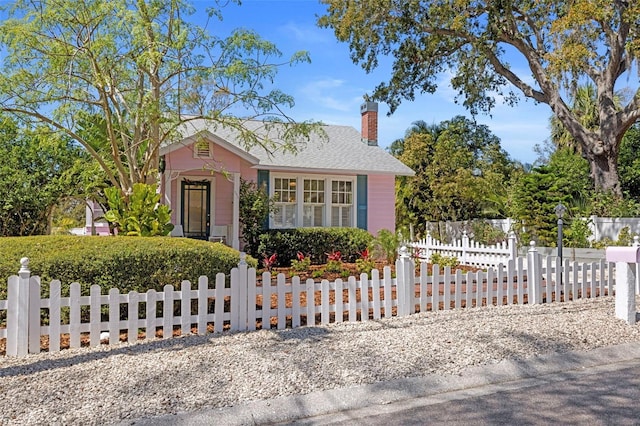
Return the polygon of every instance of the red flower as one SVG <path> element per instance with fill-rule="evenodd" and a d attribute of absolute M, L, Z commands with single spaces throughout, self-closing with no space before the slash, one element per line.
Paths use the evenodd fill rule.
<path fill-rule="evenodd" d="M 360 254 L 361 258 L 367 260 L 369 259 L 369 252 L 368 248 L 365 248 Z"/>
<path fill-rule="evenodd" d="M 330 261 L 336 261 L 341 262 L 342 260 L 340 251 L 335 251 L 331 253 L 325 253 Z"/>
<path fill-rule="evenodd" d="M 277 259 L 277 254 L 275 253 L 270 256 L 264 255 L 263 260 L 263 265 L 269 272 L 273 266 L 274 266 Z"/>

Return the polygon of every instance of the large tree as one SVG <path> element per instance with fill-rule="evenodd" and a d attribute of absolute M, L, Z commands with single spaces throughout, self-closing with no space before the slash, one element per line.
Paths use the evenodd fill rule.
<path fill-rule="evenodd" d="M 415 171 L 415 176 L 397 178 L 396 193 L 397 219 L 403 227 L 413 223 L 421 232 L 425 221 L 455 220 L 465 220 L 482 217 L 494 217 L 505 213 L 507 190 L 505 183 L 509 181 L 516 166 L 501 147 L 499 139 L 488 130 L 487 126 L 479 125 L 464 117 L 458 116 L 452 119 L 430 126 L 423 122 L 417 122 L 408 130 L 404 139 L 395 142 L 391 149 L 397 157 Z"/>
<path fill-rule="evenodd" d="M 17 122 L 0 114 L 0 236 L 20 236 L 45 234 L 49 232 L 52 213 L 55 206 L 67 197 L 79 196 L 83 193 L 82 170 L 90 162 L 84 151 L 72 143 L 70 139 L 53 133 L 46 127 L 28 128 L 19 126 Z"/>
<path fill-rule="evenodd" d="M 96 159 L 112 184 L 120 189 L 125 196 L 130 193 L 134 183 L 153 183 L 157 178 L 160 145 L 179 136 L 180 126 L 190 119 L 209 118 L 212 126 L 223 125 L 240 129 L 245 146 L 261 145 L 266 149 L 295 149 L 295 143 L 317 128 L 313 123 L 296 123 L 283 112 L 294 103 L 292 98 L 272 86 L 278 66 L 308 60 L 304 52 L 294 54 L 290 59 L 280 60 L 281 54 L 276 46 L 250 31 L 237 30 L 225 38 L 212 35 L 207 28 L 193 24 L 187 19 L 196 10 L 185 0 L 16 0 L 4 8 L 9 17 L 0 24 L 0 46 L 6 53 L 0 76 L 0 110 L 43 123 L 67 135 L 79 143 Z M 273 122 L 283 122 L 285 131 L 261 139 L 244 129 L 243 122 L 248 119 L 264 119 L 274 129 Z M 87 116 L 97 128 L 92 130 L 80 127 L 87 122 Z M 208 10 L 209 17 L 220 17 L 220 10 Z"/>
<path fill-rule="evenodd" d="M 589 179 L 588 162 L 569 147 L 564 147 L 556 150 L 551 154 L 548 163 L 534 168 L 528 173 L 521 175 L 511 186 L 509 190 L 509 216 L 517 221 L 520 225 L 514 228 L 520 235 L 520 241 L 524 243 L 535 239 L 539 245 L 555 245 L 557 230 L 557 217 L 554 210 L 558 203 L 563 203 L 568 209 L 567 219 L 590 214 L 591 195 L 593 188 Z"/>
<path fill-rule="evenodd" d="M 393 112 L 403 99 L 413 100 L 417 93 L 434 93 L 442 72 L 453 71 L 452 85 L 464 99 L 464 103 L 473 113 L 492 110 L 497 94 L 510 102 L 517 101 L 517 91 L 538 102 L 548 104 L 554 113 L 579 144 L 590 165 L 591 175 L 597 189 L 621 194 L 617 162 L 621 140 L 625 133 L 640 117 L 640 90 L 637 86 L 637 78 L 631 77 L 634 94 L 623 106 L 616 108 L 614 89 L 617 83 L 624 84 L 623 75 L 639 65 L 640 43 L 640 2 L 619 0 L 505 0 L 501 1 L 471 0 L 408 0 L 402 1 L 320 0 L 328 6 L 328 13 L 319 20 L 320 25 L 333 28 L 338 39 L 349 43 L 353 61 L 362 65 L 367 72 L 376 68 L 380 57 L 390 55 L 394 58 L 392 75 L 389 81 L 378 86 L 372 98 L 387 102 Z M 590 80 L 597 90 L 597 127 L 587 128 L 571 109 L 567 101 L 578 84 Z M 510 63 L 525 62 L 529 72 L 524 72 Z"/>

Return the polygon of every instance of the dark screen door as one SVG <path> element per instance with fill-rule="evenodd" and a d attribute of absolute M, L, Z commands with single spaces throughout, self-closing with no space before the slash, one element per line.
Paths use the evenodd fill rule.
<path fill-rule="evenodd" d="M 182 224 L 185 238 L 208 239 L 209 235 L 210 221 L 210 181 L 195 181 L 183 180 L 181 188 L 182 194 Z"/>

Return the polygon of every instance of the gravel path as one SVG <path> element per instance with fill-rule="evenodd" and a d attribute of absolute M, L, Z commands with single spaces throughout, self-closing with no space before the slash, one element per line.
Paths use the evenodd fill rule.
<path fill-rule="evenodd" d="M 409 317 L 285 330 L 274 330 L 185 337 L 153 342 L 68 350 L 57 353 L 31 355 L 25 358 L 0 358 L 0 424 L 110 424 L 129 419 L 197 409 L 228 406 L 247 401 L 434 373 L 455 374 L 468 367 L 497 362 L 506 358 L 524 358 L 545 353 L 587 349 L 617 344 L 640 341 L 640 325 L 630 326 L 614 318 L 614 297 L 596 299 L 559 304 L 489 307 L 413 315 Z"/>

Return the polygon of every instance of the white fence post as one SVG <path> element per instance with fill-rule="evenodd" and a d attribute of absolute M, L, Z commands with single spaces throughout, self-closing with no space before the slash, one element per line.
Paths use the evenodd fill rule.
<path fill-rule="evenodd" d="M 513 231 L 509 233 L 508 238 L 508 248 L 510 252 L 509 259 L 509 260 L 513 259 L 514 260 L 518 257 L 517 248 L 517 239 L 516 235 Z"/>
<path fill-rule="evenodd" d="M 414 312 L 411 308 L 413 304 L 412 301 L 415 293 L 414 284 L 415 266 L 406 246 L 402 246 L 399 251 L 399 256 L 396 265 L 398 309 L 398 316 L 406 316 Z"/>
<path fill-rule="evenodd" d="M 469 238 L 467 234 L 466 230 L 463 231 L 462 240 L 462 251 L 461 256 L 460 263 L 467 264 L 468 260 L 467 255 L 467 250 L 469 247 Z"/>
<path fill-rule="evenodd" d="M 430 255 L 431 257 L 430 248 L 433 244 L 432 240 L 432 237 L 430 233 L 430 231 L 428 231 L 426 237 L 426 244 L 425 253 L 424 255 L 426 260 L 429 261 L 430 261 Z"/>
<path fill-rule="evenodd" d="M 29 263 L 29 259 L 25 257 L 20 260 L 21 266 L 17 276 L 10 276 L 8 282 L 8 301 L 7 324 L 7 348 L 6 352 L 8 356 L 26 356 L 28 352 L 29 332 L 28 320 L 29 318 L 29 291 L 30 271 L 28 267 Z"/>
<path fill-rule="evenodd" d="M 231 301 L 230 305 L 231 321 L 231 329 L 235 331 L 246 331 L 248 327 L 247 319 L 248 315 L 248 265 L 246 261 L 246 253 L 241 252 L 238 267 L 233 269 L 231 273 Z"/>
<path fill-rule="evenodd" d="M 635 275 L 636 281 L 636 289 L 635 287 L 636 294 L 640 294 L 640 263 L 639 263 L 635 265 L 636 269 L 636 277 Z M 640 237 L 636 235 L 636 236 L 633 237 L 633 240 L 632 247 L 640 247 Z"/>
<path fill-rule="evenodd" d="M 616 263 L 615 280 L 615 316 L 623 320 L 631 325 L 636 323 L 636 303 L 635 298 L 636 276 L 636 264 L 640 263 L 640 247 L 606 247 L 606 261 Z"/>
<path fill-rule="evenodd" d="M 537 304 L 542 302 L 542 291 L 541 260 L 539 252 L 537 251 L 535 241 L 530 241 L 530 248 L 527 254 L 527 281 L 529 298 L 528 303 L 531 304 Z"/>

